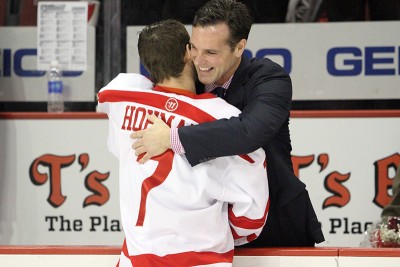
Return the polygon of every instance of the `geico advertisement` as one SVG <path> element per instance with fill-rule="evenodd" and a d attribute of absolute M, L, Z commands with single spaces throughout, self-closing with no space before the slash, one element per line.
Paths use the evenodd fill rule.
<path fill-rule="evenodd" d="M 47 74 L 46 70 L 37 70 L 37 27 L 0 27 L 0 101 L 40 102 L 47 101 Z M 63 80 L 63 94 L 65 101 L 95 101 L 95 28 L 88 26 L 87 45 L 87 67 L 86 71 L 63 71 L 62 82 Z"/>
<path fill-rule="evenodd" d="M 388 22 L 307 23 L 263 24 L 254 24 L 251 30 L 245 54 L 250 57 L 262 58 L 267 57 L 281 65 L 290 73 L 293 83 L 293 100 L 335 100 L 358 99 L 400 99 L 400 36 L 398 32 L 400 28 L 400 21 Z M 127 28 L 127 68 L 129 72 L 145 72 L 138 59 L 137 46 L 138 33 L 143 27 L 133 26 Z M 191 26 L 187 26 L 189 33 L 191 33 Z"/>
<path fill-rule="evenodd" d="M 61 119 L 57 120 L 37 119 L 0 119 L 0 147 L 2 151 L 0 165 L 0 244 L 33 245 L 122 245 L 123 235 L 119 212 L 118 162 L 107 149 L 108 119 Z M 392 195 L 391 188 L 396 169 L 400 162 L 400 117 L 387 118 L 291 118 L 291 132 L 293 149 L 292 158 L 295 173 L 306 185 L 316 212 L 322 225 L 326 241 L 319 246 L 358 246 L 363 239 L 366 228 L 380 218 L 381 209 L 388 204 Z"/>

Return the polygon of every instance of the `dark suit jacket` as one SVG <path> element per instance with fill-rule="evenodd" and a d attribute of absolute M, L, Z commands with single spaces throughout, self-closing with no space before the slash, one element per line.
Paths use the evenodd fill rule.
<path fill-rule="evenodd" d="M 216 157 L 249 153 L 261 147 L 266 151 L 268 176 L 271 183 L 273 199 L 277 199 L 279 205 L 283 205 L 298 195 L 306 186 L 294 175 L 291 160 L 291 143 L 289 131 L 289 117 L 292 93 L 291 79 L 282 67 L 268 59 L 249 59 L 243 56 L 241 63 L 233 78 L 224 100 L 242 110 L 240 117 L 233 117 L 228 120 L 223 120 L 187 127 L 183 127 L 178 130 L 180 139 L 185 149 L 186 157 L 192 166 Z"/>
<path fill-rule="evenodd" d="M 304 185 L 294 174 L 291 159 L 291 143 L 289 129 L 289 119 L 292 95 L 292 86 L 290 77 L 282 67 L 268 59 L 249 59 L 243 56 L 240 65 L 234 75 L 225 97 L 226 101 L 240 109 L 242 113 L 237 117 L 186 127 L 179 128 L 178 133 L 183 146 L 189 163 L 193 166 L 217 157 L 249 153 L 261 147 L 265 150 L 269 183 L 271 206 L 268 218 L 264 236 L 268 235 L 272 238 L 272 231 L 276 236 L 276 241 L 262 240 L 261 235 L 258 241 L 260 245 L 273 246 L 311 246 L 324 240 L 320 225 L 315 214 Z M 303 236 L 296 239 L 296 234 L 288 237 L 282 237 L 288 232 L 282 221 L 290 220 L 290 227 Z M 297 203 L 299 199 L 303 199 L 304 203 Z M 296 214 L 301 214 L 302 218 L 296 218 Z"/>
<path fill-rule="evenodd" d="M 397 167 L 397 171 L 396 175 L 393 180 L 392 188 L 393 196 L 391 201 L 388 205 L 383 208 L 381 215 L 381 217 L 390 217 L 388 216 L 400 217 L 400 165 L 398 166 Z"/>

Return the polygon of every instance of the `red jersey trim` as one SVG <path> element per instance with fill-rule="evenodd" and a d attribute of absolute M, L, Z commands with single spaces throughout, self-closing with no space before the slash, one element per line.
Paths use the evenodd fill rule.
<path fill-rule="evenodd" d="M 176 88 L 161 86 L 157 85 L 152 89 L 155 91 L 170 93 L 176 93 L 174 94 L 184 95 L 194 99 L 210 99 L 218 97 L 213 94 L 209 93 L 198 94 L 191 92 L 187 90 Z"/>
<path fill-rule="evenodd" d="M 174 254 L 169 254 L 164 256 L 160 256 L 153 254 L 129 255 L 129 254 L 125 240 L 122 249 L 123 254 L 130 260 L 133 266 L 160 267 L 187 267 L 192 266 L 212 264 L 221 263 L 233 263 L 234 250 L 229 251 L 225 253 L 205 252 L 195 252 L 193 251 Z"/>
<path fill-rule="evenodd" d="M 229 206 L 228 211 L 229 220 L 234 226 L 245 229 L 257 229 L 263 227 L 264 224 L 266 220 L 267 215 L 269 211 L 270 204 L 270 200 L 268 198 L 268 200 L 265 211 L 263 217 L 262 217 L 258 219 L 251 219 L 247 217 L 243 216 L 241 216 L 237 217 L 234 213 L 231 205 Z"/>
<path fill-rule="evenodd" d="M 130 102 L 134 102 L 150 106 L 167 111 L 166 105 L 167 101 L 174 97 L 156 94 L 149 92 L 137 92 L 118 90 L 107 90 L 99 93 L 99 103 L 108 102 L 121 102 L 125 101 Z M 177 108 L 173 112 L 179 115 L 183 116 L 188 117 L 198 123 L 203 122 L 209 122 L 217 119 L 202 110 L 196 107 L 178 99 L 173 98 L 178 102 Z"/>

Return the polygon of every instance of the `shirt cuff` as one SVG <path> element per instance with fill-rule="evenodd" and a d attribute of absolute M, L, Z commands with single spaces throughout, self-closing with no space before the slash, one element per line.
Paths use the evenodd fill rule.
<path fill-rule="evenodd" d="M 170 138 L 171 148 L 176 154 L 181 155 L 185 153 L 185 152 L 184 148 L 180 140 L 178 132 L 178 128 L 171 128 L 170 133 Z"/>

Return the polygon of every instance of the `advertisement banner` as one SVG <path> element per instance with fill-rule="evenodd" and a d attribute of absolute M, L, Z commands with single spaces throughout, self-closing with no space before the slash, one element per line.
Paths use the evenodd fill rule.
<path fill-rule="evenodd" d="M 46 70 L 37 70 L 37 27 L 0 27 L 0 102 L 47 102 L 47 74 Z M 62 82 L 63 80 L 63 97 L 66 102 L 91 102 L 95 100 L 95 28 L 92 26 L 87 26 L 87 67 L 85 71 L 63 71 Z"/>
<path fill-rule="evenodd" d="M 30 118 L 20 118 L 16 119 L 0 117 L 0 178 L 0 245 L 121 245 L 123 236 L 119 213 L 118 162 L 107 149 L 108 121 L 105 116 L 100 115 L 96 118 L 74 117 L 53 118 L 47 113 Z M 316 212 L 322 225 L 326 241 L 318 246 L 350 246 L 357 247 L 364 238 L 364 232 L 368 226 L 379 219 L 382 208 L 389 203 L 392 195 L 391 187 L 396 170 L 400 163 L 400 116 L 395 117 L 349 117 L 343 118 L 321 117 L 317 118 L 293 117 L 290 126 L 293 148 L 292 159 L 295 173 L 306 185 Z"/>
<path fill-rule="evenodd" d="M 22 120 L 0 120 L 0 147 L 2 152 L 0 167 L 0 244 L 37 245 L 43 244 L 56 245 L 74 245 L 78 244 L 107 245 L 121 245 L 123 240 L 119 211 L 118 184 L 118 166 L 116 158 L 109 153 L 106 144 L 108 129 L 108 119 L 63 119 Z"/>
<path fill-rule="evenodd" d="M 247 45 L 246 56 L 260 58 L 267 57 L 284 67 L 290 74 L 293 84 L 293 100 L 363 100 L 400 99 L 400 35 L 398 34 L 400 27 L 400 21 L 387 21 L 385 22 L 352 22 L 330 23 L 295 23 L 273 24 L 254 24 L 250 33 Z M 144 27 L 141 26 L 129 26 L 127 30 L 127 72 L 139 72 L 144 73 L 144 69 L 140 65 L 137 49 L 138 32 Z M 189 33 L 191 33 L 191 26 L 187 26 Z"/>
<path fill-rule="evenodd" d="M 390 202 L 392 194 L 391 187 L 397 168 L 400 164 L 400 118 L 294 118 L 290 122 L 292 145 L 292 160 L 296 174 L 307 186 L 314 208 L 322 225 L 326 241 L 321 246 L 359 246 L 364 237 L 364 233 L 368 226 L 380 219 L 382 208 Z"/>

